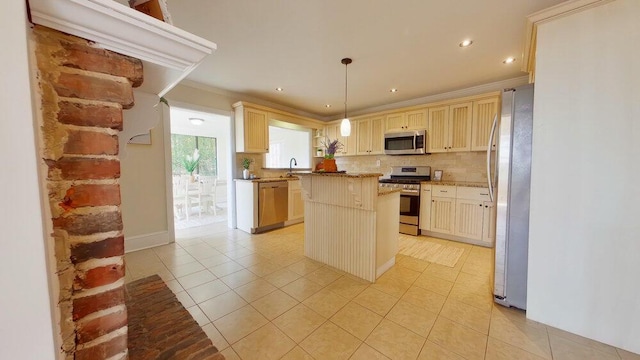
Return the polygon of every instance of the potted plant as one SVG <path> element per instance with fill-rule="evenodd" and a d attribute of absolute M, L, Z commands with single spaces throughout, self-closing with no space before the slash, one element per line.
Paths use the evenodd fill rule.
<path fill-rule="evenodd" d="M 243 174 L 243 179 L 249 179 L 250 174 L 249 173 L 249 168 L 253 160 L 245 157 L 246 158 L 242 158 Z"/>
<path fill-rule="evenodd" d="M 336 139 L 332 141 L 327 137 L 323 142 L 325 149 L 325 153 L 323 163 L 323 167 L 326 172 L 337 172 L 337 168 L 334 157 L 336 152 L 343 148 L 343 144 Z"/>
<path fill-rule="evenodd" d="M 191 176 L 191 180 L 193 183 L 194 179 L 193 172 L 197 167 L 199 163 L 200 157 L 198 149 L 195 149 L 193 155 L 187 155 L 183 160 L 183 164 L 186 170 Z"/>

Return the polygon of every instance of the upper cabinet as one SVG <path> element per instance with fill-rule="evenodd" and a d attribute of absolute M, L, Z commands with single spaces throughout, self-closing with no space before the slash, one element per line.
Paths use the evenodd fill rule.
<path fill-rule="evenodd" d="M 492 126 L 496 118 L 500 115 L 498 110 L 499 102 L 499 98 L 497 97 L 481 100 L 473 102 L 473 113 L 472 126 L 471 151 L 486 151 L 489 144 Z M 492 139 L 491 150 L 496 150 L 496 133 Z"/>
<path fill-rule="evenodd" d="M 268 112 L 248 107 L 240 103 L 234 104 L 235 112 L 236 138 L 236 151 L 247 153 L 267 153 L 269 149 L 269 116 Z"/>
<path fill-rule="evenodd" d="M 380 117 L 376 117 L 360 120 L 355 123 L 357 138 L 356 155 L 369 155 L 382 154 L 383 152 L 384 130 L 383 132 L 384 124 L 384 119 L 381 115 Z"/>
<path fill-rule="evenodd" d="M 400 132 L 410 130 L 418 130 L 427 128 L 427 113 L 426 109 L 418 110 L 388 114 L 385 117 L 385 121 L 384 132 Z"/>
<path fill-rule="evenodd" d="M 356 139 L 358 130 L 357 127 L 352 125 L 351 132 L 350 136 L 342 136 L 340 130 L 340 122 L 335 123 L 331 123 L 325 127 L 325 133 L 330 140 L 332 141 L 336 139 L 343 145 L 341 149 L 336 152 L 335 156 L 347 156 L 356 155 L 357 139 Z"/>
<path fill-rule="evenodd" d="M 462 151 L 467 151 L 471 150 L 471 134 L 473 107 L 473 102 L 471 102 L 433 108 L 428 109 L 428 119 L 427 146 L 430 153 Z"/>

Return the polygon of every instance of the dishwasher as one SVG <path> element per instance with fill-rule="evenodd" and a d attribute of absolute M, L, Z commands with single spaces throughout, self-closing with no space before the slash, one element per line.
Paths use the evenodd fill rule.
<path fill-rule="evenodd" d="M 274 182 L 269 182 L 259 183 L 258 188 L 259 192 L 258 205 L 258 231 L 262 231 L 284 226 L 284 222 L 288 219 L 288 181 L 276 181 Z"/>

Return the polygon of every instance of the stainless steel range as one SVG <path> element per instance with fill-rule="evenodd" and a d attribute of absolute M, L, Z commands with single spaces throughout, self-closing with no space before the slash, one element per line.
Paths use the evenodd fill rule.
<path fill-rule="evenodd" d="M 400 196 L 400 233 L 412 235 L 418 235 L 419 229 L 420 195 L 420 182 L 430 180 L 430 174 L 431 170 L 430 166 L 404 166 L 400 167 L 392 167 L 392 172 L 390 178 L 379 179 L 380 187 L 398 188 L 401 189 Z"/>

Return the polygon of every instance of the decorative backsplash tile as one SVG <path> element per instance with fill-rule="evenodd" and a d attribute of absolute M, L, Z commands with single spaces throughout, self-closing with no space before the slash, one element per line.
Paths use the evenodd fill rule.
<path fill-rule="evenodd" d="M 390 156 L 386 155 L 357 156 L 337 157 L 336 162 L 339 170 L 360 173 L 375 172 L 382 173 L 386 176 L 390 175 L 392 166 L 431 166 L 432 176 L 434 170 L 443 170 L 443 181 L 450 181 L 481 182 L 486 181 L 486 152 L 454 152 L 452 153 L 440 153 L 425 155 Z M 287 170 L 277 170 L 263 169 L 263 154 L 257 154 L 237 153 L 237 167 L 235 173 L 236 178 L 242 178 L 242 158 L 249 158 L 253 160 L 249 171 L 257 177 L 277 177 L 286 175 Z M 376 166 L 380 159 L 380 167 Z M 314 158 L 314 164 L 319 160 Z"/>

